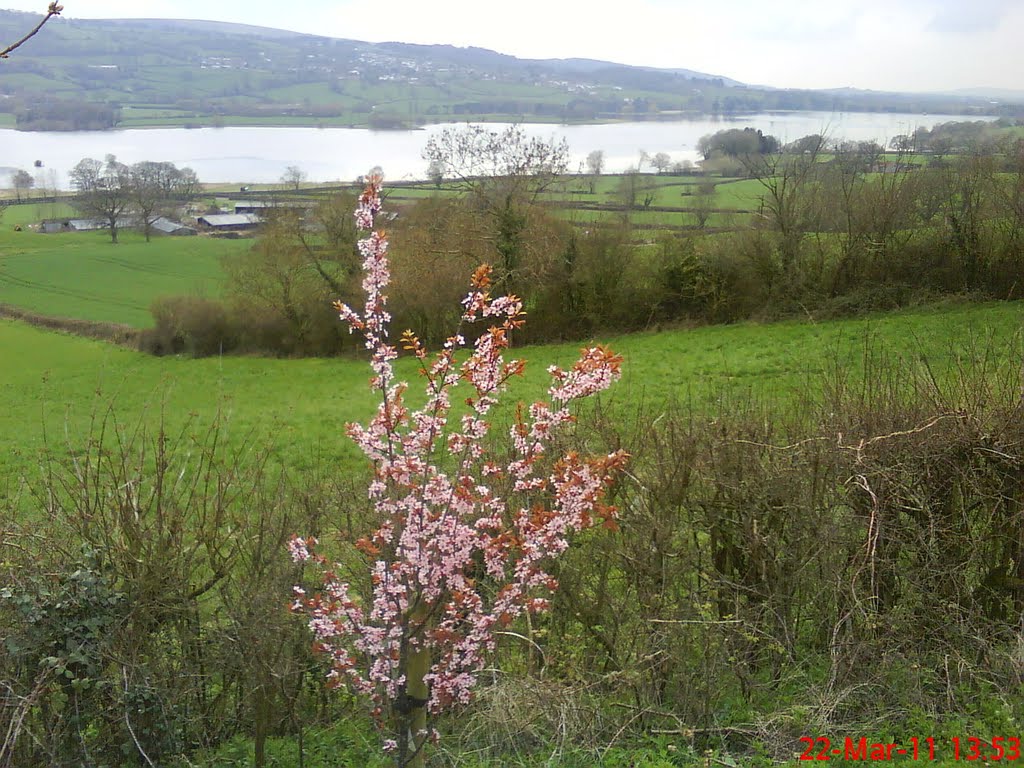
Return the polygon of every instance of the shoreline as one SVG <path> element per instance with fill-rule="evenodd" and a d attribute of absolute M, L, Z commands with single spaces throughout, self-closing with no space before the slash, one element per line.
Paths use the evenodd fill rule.
<path fill-rule="evenodd" d="M 777 115 L 781 116 L 820 113 L 824 110 L 747 110 L 723 113 L 668 111 L 650 115 L 637 115 L 579 120 L 545 119 L 534 116 L 490 114 L 484 115 L 465 115 L 456 120 L 433 120 L 386 127 L 374 126 L 368 122 L 349 122 L 331 119 L 276 116 L 264 118 L 241 116 L 203 116 L 158 122 L 144 118 L 124 120 L 114 127 L 71 131 L 28 128 L 24 129 L 0 123 L 0 130 L 10 130 L 22 133 L 111 133 L 120 131 L 172 129 L 191 130 L 229 128 L 302 128 L 364 130 L 376 133 L 396 133 L 425 130 L 435 125 L 482 124 L 510 124 L 571 126 L 610 125 L 629 123 L 680 123 L 710 120 L 726 123 L 745 119 L 755 115 Z M 967 122 L 998 120 L 1002 115 L 987 113 L 965 114 L 952 116 Z M 887 110 L 848 110 L 831 114 L 885 115 L 894 114 Z M 929 112 L 920 112 L 920 116 L 929 116 Z"/>

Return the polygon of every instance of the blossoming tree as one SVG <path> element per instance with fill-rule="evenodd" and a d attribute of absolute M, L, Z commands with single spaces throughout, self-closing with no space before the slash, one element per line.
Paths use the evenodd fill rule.
<path fill-rule="evenodd" d="M 621 452 L 595 457 L 556 453 L 553 442 L 561 428 L 574 420 L 569 406 L 610 386 L 620 375 L 621 359 L 599 345 L 588 349 L 568 371 L 552 366 L 548 399 L 518 410 L 506 444 L 491 438 L 488 418 L 506 384 L 525 369 L 523 360 L 505 360 L 512 332 L 524 323 L 523 304 L 516 296 L 491 297 L 489 266 L 477 269 L 463 304 L 462 331 L 475 323 L 488 324 L 472 345 L 457 331 L 432 355 L 409 330 L 400 338 L 403 348 L 418 358 L 426 384 L 426 403 L 416 411 L 405 405 L 406 384 L 396 382 L 392 364 L 399 351 L 388 339 L 387 289 L 390 277 L 386 234 L 372 229 L 380 207 L 380 176 L 372 176 L 355 212 L 358 226 L 370 234 L 359 243 L 364 262 L 366 302 L 361 312 L 339 303 L 336 307 L 352 331 L 362 332 L 371 355 L 372 385 L 381 401 L 368 425 L 349 424 L 348 433 L 371 462 L 375 473 L 367 491 L 377 517 L 377 531 L 356 543 L 370 567 L 366 585 L 343 583 L 315 550 L 316 539 L 295 537 L 290 543 L 293 559 L 322 566 L 322 590 L 311 596 L 297 586 L 294 610 L 306 613 L 319 650 L 331 656 L 333 677 L 371 698 L 377 718 L 394 729 L 384 743 L 399 767 L 422 765 L 424 749 L 433 732 L 427 728 L 427 716 L 467 702 L 487 653 L 496 647 L 496 633 L 526 612 L 541 612 L 549 606 L 544 596 L 557 587 L 545 564 L 568 548 L 570 535 L 601 520 L 614 528 L 614 509 L 604 504 L 605 489 L 627 457 Z M 465 414 L 457 418 L 451 413 L 454 388 L 465 389 Z"/>

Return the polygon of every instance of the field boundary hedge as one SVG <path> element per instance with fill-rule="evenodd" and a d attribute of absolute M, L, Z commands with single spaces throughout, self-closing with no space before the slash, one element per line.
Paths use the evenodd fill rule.
<path fill-rule="evenodd" d="M 138 348 L 141 330 L 128 325 L 44 315 L 6 304 L 0 303 L 0 318 L 17 320 L 39 328 L 60 331 L 87 338 L 110 342 L 127 347 Z"/>

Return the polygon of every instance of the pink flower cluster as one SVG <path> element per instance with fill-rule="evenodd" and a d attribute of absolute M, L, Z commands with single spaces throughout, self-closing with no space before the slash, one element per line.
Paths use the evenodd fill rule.
<path fill-rule="evenodd" d="M 424 681 L 430 686 L 429 709 L 435 714 L 452 705 L 466 703 L 487 654 L 495 648 L 496 632 L 526 612 L 547 609 L 546 595 L 557 586 L 545 564 L 568 548 L 570 535 L 602 519 L 613 526 L 614 509 L 603 504 L 606 488 L 628 457 L 622 452 L 600 457 L 552 456 L 552 438 L 572 419 L 570 404 L 606 389 L 620 377 L 621 359 L 602 347 L 589 348 L 569 371 L 553 368 L 549 400 L 521 409 L 511 432 L 512 459 L 498 460 L 484 443 L 491 430 L 487 417 L 511 378 L 522 373 L 524 362 L 504 359 L 512 333 L 524 323 L 523 303 L 515 296 L 491 297 L 490 268 L 477 269 L 463 307 L 463 325 L 483 320 L 492 324 L 464 354 L 468 342 L 457 332 L 432 356 L 410 331 L 402 336 L 402 346 L 418 358 L 426 381 L 426 403 L 412 411 L 404 403 L 405 384 L 395 384 L 392 364 L 398 350 L 388 343 L 387 286 L 390 278 L 385 234 L 373 231 L 361 243 L 367 300 L 362 313 L 338 304 L 342 319 L 365 336 L 374 374 L 371 382 L 382 398 L 368 425 L 349 424 L 347 432 L 373 464 L 374 478 L 367 491 L 379 517 L 379 526 L 370 538 L 356 543 L 369 562 L 369 580 L 363 592 L 338 580 L 322 557 L 312 552 L 315 540 L 295 538 L 290 547 L 296 562 L 314 561 L 324 568 L 322 590 L 312 597 L 297 587 L 294 606 L 305 613 L 319 648 L 332 656 L 333 675 L 372 697 L 380 709 L 392 704 L 405 688 L 409 649 L 429 649 L 433 661 Z M 380 207 L 380 179 L 372 177 L 355 213 L 359 227 L 370 230 Z M 452 419 L 451 392 L 457 386 L 465 387 L 469 412 Z"/>

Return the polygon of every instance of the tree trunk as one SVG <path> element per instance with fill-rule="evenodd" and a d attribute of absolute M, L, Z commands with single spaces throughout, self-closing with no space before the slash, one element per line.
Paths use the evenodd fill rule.
<path fill-rule="evenodd" d="M 425 702 L 429 697 L 428 687 L 424 679 L 430 668 L 430 651 L 425 648 L 410 650 L 408 668 L 408 681 L 407 690 L 409 698 L 416 702 Z M 425 765 L 424 754 L 424 748 L 426 740 L 427 716 L 426 703 L 413 707 L 409 717 L 409 727 L 413 749 L 418 749 L 408 764 L 409 768 L 421 768 Z"/>
<path fill-rule="evenodd" d="M 266 764 L 266 745 L 269 728 L 270 710 L 270 700 L 264 681 L 259 684 L 255 690 L 254 713 L 254 768 L 264 768 Z"/>
<path fill-rule="evenodd" d="M 406 684 L 395 703 L 396 725 L 398 748 L 396 759 L 396 768 L 424 768 L 427 719 L 427 711 L 426 704 L 429 697 L 429 689 L 424 679 L 430 669 L 431 664 L 430 651 L 426 648 L 413 648 L 410 644 L 405 651 L 405 670 Z"/>

